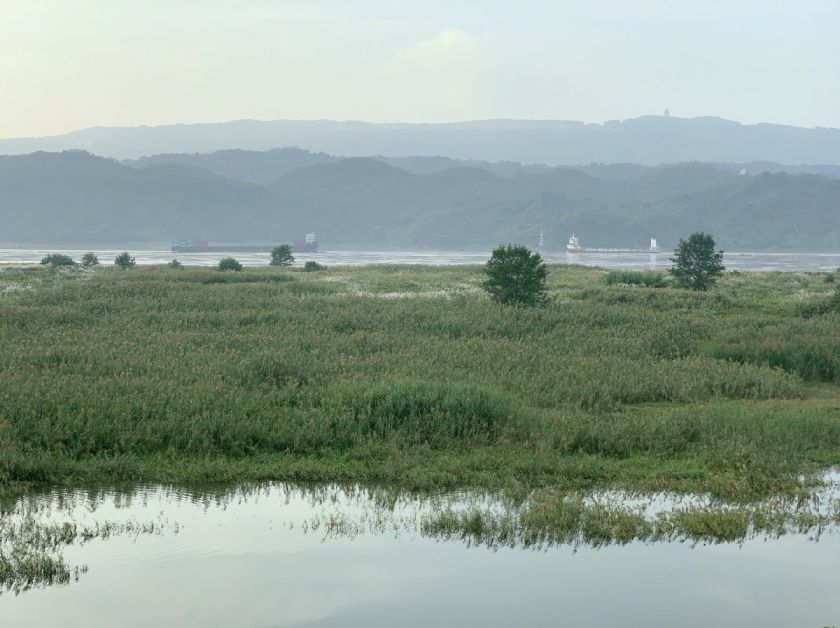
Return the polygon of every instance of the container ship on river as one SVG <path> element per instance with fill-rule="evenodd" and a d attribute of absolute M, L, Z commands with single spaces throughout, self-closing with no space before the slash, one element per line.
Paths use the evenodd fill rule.
<path fill-rule="evenodd" d="M 171 246 L 171 251 L 177 253 L 212 253 L 216 252 L 233 253 L 245 253 L 270 252 L 278 245 L 259 245 L 211 243 L 206 240 L 191 239 L 178 241 Z M 319 253 L 319 243 L 315 233 L 310 232 L 301 240 L 296 240 L 291 244 L 293 253 Z"/>
<path fill-rule="evenodd" d="M 649 248 L 645 249 L 640 248 L 630 249 L 606 248 L 586 248 L 582 246 L 579 238 L 573 233 L 566 244 L 566 252 L 575 254 L 580 253 L 615 254 L 624 253 L 636 253 L 634 254 L 645 253 L 656 254 L 662 252 L 659 247 L 655 238 L 651 237 Z"/>

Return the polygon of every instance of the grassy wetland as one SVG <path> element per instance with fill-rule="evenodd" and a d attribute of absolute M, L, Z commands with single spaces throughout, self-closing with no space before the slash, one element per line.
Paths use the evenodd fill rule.
<path fill-rule="evenodd" d="M 442 512 L 423 523 L 425 532 L 498 544 L 514 539 L 566 540 L 572 528 L 613 539 L 736 538 L 747 530 L 817 525 L 840 519 L 835 511 L 814 520 L 767 503 L 800 504 L 819 488 L 821 473 L 840 462 L 840 313 L 830 305 L 837 283 L 832 275 L 813 273 L 728 273 L 712 291 L 693 292 L 671 288 L 666 275 L 614 273 L 589 268 L 550 266 L 548 304 L 530 309 L 494 305 L 482 291 L 480 267 L 376 267 L 317 271 L 264 268 L 225 273 L 212 269 L 160 267 L 57 271 L 29 266 L 0 269 L 0 485 L 7 496 L 29 489 L 129 483 L 191 484 L 278 481 L 376 486 L 392 491 L 425 494 L 472 491 L 499 496 L 515 505 L 516 521 L 479 512 Z M 630 512 L 585 504 L 580 496 L 607 491 L 703 495 L 730 506 L 725 510 L 701 509 L 652 524 Z"/>

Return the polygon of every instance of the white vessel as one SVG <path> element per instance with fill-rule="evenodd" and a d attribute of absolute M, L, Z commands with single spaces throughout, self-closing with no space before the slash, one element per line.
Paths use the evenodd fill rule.
<path fill-rule="evenodd" d="M 569 239 L 566 248 L 567 253 L 597 253 L 604 254 L 627 253 L 659 253 L 660 249 L 655 238 L 651 237 L 650 242 L 650 247 L 647 249 L 637 248 L 633 249 L 603 248 L 586 248 L 582 246 L 579 238 L 573 233 Z"/>

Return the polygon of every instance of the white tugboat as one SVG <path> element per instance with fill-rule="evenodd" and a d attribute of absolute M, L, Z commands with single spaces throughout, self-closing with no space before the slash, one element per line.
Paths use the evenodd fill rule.
<path fill-rule="evenodd" d="M 650 241 L 650 245 L 649 252 L 652 253 L 659 253 L 660 249 L 657 244 L 657 240 L 655 238 L 651 237 Z"/>
<path fill-rule="evenodd" d="M 584 250 L 580 245 L 579 240 L 573 232 L 566 246 L 567 251 L 572 252 L 579 252 Z"/>

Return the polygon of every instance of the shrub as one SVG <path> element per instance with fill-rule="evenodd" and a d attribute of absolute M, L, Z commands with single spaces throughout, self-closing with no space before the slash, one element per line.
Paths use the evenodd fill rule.
<path fill-rule="evenodd" d="M 311 272 L 315 272 L 325 270 L 327 267 L 313 260 L 305 261 L 304 267 L 304 271 Z"/>
<path fill-rule="evenodd" d="M 723 258 L 723 251 L 715 251 L 716 244 L 712 236 L 704 233 L 699 232 L 691 235 L 688 240 L 680 240 L 675 252 L 675 257 L 670 259 L 675 265 L 668 271 L 674 276 L 679 287 L 695 290 L 706 290 L 712 286 L 725 269 L 722 262 Z"/>
<path fill-rule="evenodd" d="M 294 264 L 294 255 L 293 257 L 291 246 L 286 244 L 275 247 L 272 251 L 271 256 L 270 265 L 275 266 L 290 266 Z"/>
<path fill-rule="evenodd" d="M 69 256 L 61 254 L 54 253 L 46 256 L 41 260 L 41 265 L 49 265 L 52 269 L 63 267 L 72 267 L 76 266 L 76 262 Z"/>
<path fill-rule="evenodd" d="M 484 269 L 488 278 L 482 283 L 484 288 L 494 300 L 502 304 L 535 305 L 544 301 L 546 292 L 546 267 L 539 253 L 533 253 L 524 246 L 507 245 L 496 247 Z"/>
<path fill-rule="evenodd" d="M 667 282 L 665 277 L 662 273 L 653 271 L 611 271 L 604 276 L 604 282 L 608 285 L 621 285 L 636 286 L 654 288 L 661 288 L 667 286 Z"/>
<path fill-rule="evenodd" d="M 228 257 L 220 260 L 218 264 L 218 271 L 241 271 L 242 267 L 241 263 L 233 257 Z"/>
<path fill-rule="evenodd" d="M 99 265 L 99 261 L 97 256 L 93 252 L 89 252 L 84 254 L 81 260 L 81 265 L 86 268 L 91 268 Z"/>
<path fill-rule="evenodd" d="M 174 259 L 167 264 L 168 268 L 173 269 L 181 269 L 183 268 L 183 264 L 176 259 Z"/>
<path fill-rule="evenodd" d="M 135 258 L 131 256 L 128 252 L 123 252 L 116 256 L 114 263 L 116 266 L 124 270 L 126 270 L 135 266 L 136 262 Z"/>

